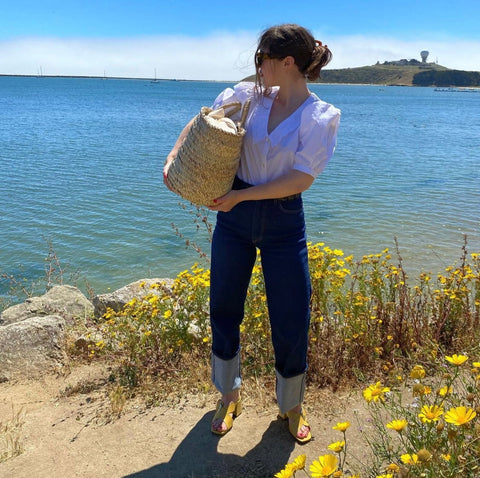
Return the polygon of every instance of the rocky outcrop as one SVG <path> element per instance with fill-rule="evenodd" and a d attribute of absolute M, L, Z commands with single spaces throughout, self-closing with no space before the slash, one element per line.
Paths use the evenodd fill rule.
<path fill-rule="evenodd" d="M 5 310 L 0 316 L 0 325 L 4 326 L 25 320 L 29 318 L 56 315 L 63 317 L 69 324 L 78 321 L 85 321 L 86 318 L 93 316 L 94 308 L 92 304 L 78 288 L 68 285 L 53 286 L 45 295 L 37 297 L 28 298 L 24 303 L 13 306 Z"/>
<path fill-rule="evenodd" d="M 61 367 L 65 362 L 66 356 L 64 348 L 66 325 L 85 323 L 86 319 L 93 316 L 94 309 L 93 305 L 78 288 L 67 285 L 55 286 L 44 295 L 27 299 L 24 303 L 13 306 L 5 310 L 0 316 L 0 381 L 4 381 L 19 377 L 35 377 L 47 371 Z"/>
<path fill-rule="evenodd" d="M 155 278 L 151 279 L 145 279 L 134 282 L 119 289 L 111 293 L 99 295 L 93 298 L 94 312 L 95 317 L 99 318 L 103 316 L 107 310 L 109 308 L 115 311 L 120 311 L 128 302 L 134 298 L 140 299 L 148 294 L 154 294 L 160 296 L 172 293 L 173 279 L 166 279 Z M 158 288 L 152 288 L 152 285 L 158 285 Z"/>
<path fill-rule="evenodd" d="M 41 317 L 33 317 L 8 325 L 0 327 L 0 382 L 19 377 L 35 377 L 47 371 L 61 367 L 65 361 L 65 353 L 63 349 L 65 330 L 65 319 L 55 314 Z"/>
<path fill-rule="evenodd" d="M 0 382 L 19 377 L 35 377 L 51 370 L 60 368 L 65 364 L 66 356 L 64 346 L 67 327 L 85 323 L 87 318 L 101 318 L 109 307 L 117 311 L 134 298 L 141 298 L 150 293 L 161 296 L 172 293 L 173 279 L 144 279 L 125 286 L 111 293 L 96 296 L 91 303 L 78 288 L 69 285 L 55 286 L 42 296 L 29 298 L 25 302 L 6 309 L 0 316 Z M 81 348 L 82 341 L 86 343 L 84 338 L 78 337 L 75 345 Z M 151 288 L 155 283 L 158 287 Z"/>

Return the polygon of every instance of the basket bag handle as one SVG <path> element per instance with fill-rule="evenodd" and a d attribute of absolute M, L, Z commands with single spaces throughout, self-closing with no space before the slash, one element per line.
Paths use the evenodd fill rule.
<path fill-rule="evenodd" d="M 222 105 L 223 110 L 226 117 L 230 117 L 234 114 L 242 109 L 241 117 L 240 121 L 236 124 L 238 129 L 243 129 L 250 106 L 251 99 L 248 99 L 245 103 L 242 108 L 242 104 L 239 102 L 234 102 Z"/>
<path fill-rule="evenodd" d="M 240 122 L 238 123 L 237 127 L 243 129 L 249 110 L 251 101 L 252 100 L 248 99 L 243 106 Z"/>

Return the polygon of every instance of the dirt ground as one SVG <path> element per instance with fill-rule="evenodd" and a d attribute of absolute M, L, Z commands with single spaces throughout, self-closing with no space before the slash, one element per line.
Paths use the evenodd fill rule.
<path fill-rule="evenodd" d="M 0 464 L 0 478 L 68 478 L 73 477 L 184 478 L 271 478 L 289 462 L 301 454 L 307 454 L 307 466 L 320 455 L 327 453 L 327 445 L 342 438 L 341 433 L 331 429 L 338 421 L 350 421 L 352 425 L 347 432 L 348 455 L 363 460 L 365 453 L 365 447 L 358 428 L 368 426 L 368 413 L 359 393 L 308 390 L 306 408 L 314 439 L 306 445 L 296 444 L 289 434 L 286 423 L 277 419 L 277 410 L 273 397 L 266 397 L 260 407 L 245 392 L 243 396 L 244 411 L 234 424 L 233 430 L 221 439 L 209 432 L 216 397 L 213 393 L 183 397 L 176 402 L 148 408 L 140 401 L 128 401 L 120 417 L 112 419 L 110 402 L 104 385 L 88 391 L 82 384 L 100 383 L 107 376 L 101 366 L 83 365 L 74 369 L 66 376 L 47 375 L 40 380 L 0 384 L 0 423 L 6 423 L 21 410 L 24 423 L 18 436 L 25 452 Z"/>

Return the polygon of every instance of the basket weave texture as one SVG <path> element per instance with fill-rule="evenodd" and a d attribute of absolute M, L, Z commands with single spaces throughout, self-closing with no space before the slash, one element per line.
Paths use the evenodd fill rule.
<path fill-rule="evenodd" d="M 243 126 L 248 110 L 248 102 L 243 109 L 240 122 L 236 126 L 236 131 L 225 129 L 219 121 L 208 114 L 213 110 L 208 107 L 202 107 L 200 113 L 196 116 L 190 129 L 176 156 L 170 166 L 167 173 L 167 180 L 171 190 L 183 198 L 195 204 L 207 206 L 213 205 L 213 200 L 222 196 L 230 191 L 238 168 L 242 143 L 245 132 Z M 240 103 L 231 103 L 223 106 L 225 118 L 231 116 L 242 108 Z"/>

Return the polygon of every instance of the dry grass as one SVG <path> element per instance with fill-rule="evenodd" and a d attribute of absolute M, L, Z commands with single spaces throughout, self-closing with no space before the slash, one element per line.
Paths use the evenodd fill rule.
<path fill-rule="evenodd" d="M 24 449 L 22 431 L 24 423 L 24 414 L 23 410 L 15 411 L 12 404 L 12 419 L 0 423 L 0 462 L 6 461 L 8 459 L 19 455 L 23 453 Z"/>

